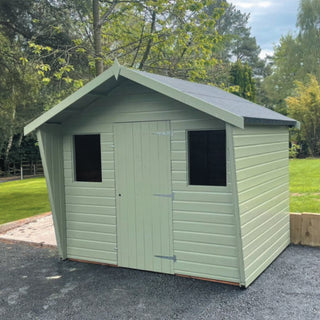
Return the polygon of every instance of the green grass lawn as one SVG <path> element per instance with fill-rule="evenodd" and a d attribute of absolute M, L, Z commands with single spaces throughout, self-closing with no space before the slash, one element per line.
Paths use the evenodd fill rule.
<path fill-rule="evenodd" d="M 28 217 L 50 211 L 50 207 L 46 185 L 44 177 L 29 179 L 3 183 L 0 184 L 0 224 Z M 295 159 L 290 161 L 290 212 L 313 212 L 320 213 L 320 159 Z"/>
<path fill-rule="evenodd" d="M 0 224 L 20 219 L 47 212 L 51 210 L 48 198 L 46 183 L 44 178 L 34 178 L 30 179 L 1 183 L 0 186 Z"/>
<path fill-rule="evenodd" d="M 290 212 L 309 212 L 320 213 L 320 159 L 311 159 L 298 159 L 290 160 Z"/>

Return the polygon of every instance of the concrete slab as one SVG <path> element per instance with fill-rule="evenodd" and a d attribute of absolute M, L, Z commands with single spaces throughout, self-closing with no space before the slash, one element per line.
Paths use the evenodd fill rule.
<path fill-rule="evenodd" d="M 25 242 L 34 244 L 38 244 L 46 246 L 56 246 L 56 240 L 54 230 L 53 222 L 51 213 L 47 213 L 41 215 L 28 218 L 16 221 L 6 224 L 0 226 L 0 240 L 4 240 L 16 242 Z"/>

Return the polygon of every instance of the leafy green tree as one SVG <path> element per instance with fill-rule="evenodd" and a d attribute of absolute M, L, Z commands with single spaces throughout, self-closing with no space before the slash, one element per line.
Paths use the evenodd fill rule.
<path fill-rule="evenodd" d="M 219 36 L 215 31 L 204 35 L 203 30 L 213 27 L 215 20 L 204 13 L 204 8 L 215 0 L 200 1 L 180 0 L 173 2 L 146 0 L 131 1 L 63 0 L 50 1 L 44 0 L 31 1 L 15 0 L 2 0 L 0 4 L 0 34 L 1 65 L 0 84 L 1 136 L 0 149 L 7 164 L 12 145 L 22 145 L 22 129 L 25 124 L 41 112 L 53 105 L 109 66 L 116 56 L 123 64 L 141 69 L 189 79 L 206 81 L 206 66 L 217 63 L 211 54 L 213 45 L 219 41 Z M 217 10 L 216 17 L 220 16 Z"/>
<path fill-rule="evenodd" d="M 255 81 L 254 81 L 251 67 L 246 63 L 244 64 L 239 60 L 233 64 L 231 68 L 230 75 L 230 91 L 235 94 L 246 99 L 254 102 L 256 97 Z"/>
<path fill-rule="evenodd" d="M 214 65 L 218 62 L 212 55 L 213 47 L 220 41 L 220 37 L 213 27 L 221 12 L 218 7 L 210 16 L 205 12 L 205 8 L 211 5 L 215 0 L 198 1 L 188 0 L 178 0 L 173 2 L 149 0 L 125 1 L 72 0 L 48 2 L 44 0 L 40 0 L 35 4 L 42 8 L 49 6 L 48 17 L 39 19 L 34 6 L 30 10 L 30 23 L 29 48 L 38 58 L 39 72 L 43 77 L 43 81 L 53 86 L 58 80 L 59 86 L 73 83 L 76 87 L 82 84 L 79 80 L 87 81 L 92 75 L 101 73 L 117 57 L 122 64 L 133 66 L 138 69 L 151 71 L 193 80 L 205 81 L 207 77 L 206 68 Z M 50 14 L 59 10 L 59 19 L 54 19 L 55 15 Z M 210 29 L 210 33 L 203 32 Z M 89 66 L 89 70 L 84 67 Z"/>
<path fill-rule="evenodd" d="M 302 75 L 306 77 L 307 74 L 314 74 L 320 80 L 320 63 L 319 59 L 320 55 L 320 2 L 317 0 L 301 0 L 298 15 L 297 21 L 297 25 L 299 28 L 299 34 L 297 40 L 301 48 L 300 64 L 304 71 Z"/>
<path fill-rule="evenodd" d="M 249 14 L 243 13 L 239 10 L 231 3 L 229 3 L 225 0 L 218 0 L 206 8 L 206 12 L 210 15 L 210 13 L 218 8 L 223 8 L 223 12 L 218 19 L 214 27 L 215 29 L 222 38 L 219 46 L 215 46 L 215 51 L 223 61 L 230 61 L 231 59 L 240 60 L 244 63 L 247 62 L 252 67 L 256 66 L 258 63 L 261 50 L 257 43 L 255 37 L 251 36 L 251 31 L 248 25 Z"/>
<path fill-rule="evenodd" d="M 291 34 L 281 38 L 279 46 L 275 48 L 272 64 L 272 74 L 264 80 L 263 85 L 267 98 L 266 103 L 268 107 L 284 114 L 287 114 L 285 98 L 292 94 L 294 89 L 294 81 L 297 77 L 301 78 L 299 74 L 302 70 L 300 64 L 300 50 L 298 42 Z"/>
<path fill-rule="evenodd" d="M 140 69 L 186 79 L 201 81 L 207 81 L 207 67 L 218 63 L 212 55 L 213 47 L 220 41 L 220 37 L 216 31 L 206 33 L 205 30 L 212 29 L 222 11 L 218 9 L 210 16 L 205 12 L 205 8 L 215 1 L 213 0 L 202 1 L 182 0 L 169 2 L 163 1 L 155 1 L 135 2 L 121 11 L 121 7 L 114 13 L 109 22 L 102 27 L 102 44 L 105 63 L 107 66 L 116 56 L 122 64 L 131 66 Z"/>
<path fill-rule="evenodd" d="M 217 20 L 214 28 L 221 38 L 220 42 L 214 45 L 213 52 L 213 56 L 218 60 L 217 64 L 209 69 L 210 77 L 212 83 L 222 88 L 228 88 L 230 80 L 230 76 L 231 68 L 233 64 L 232 61 L 240 60 L 243 64 L 247 63 L 252 69 L 252 76 L 255 81 L 256 94 L 258 102 L 262 104 L 263 92 L 260 84 L 262 79 L 267 75 L 269 75 L 269 68 L 265 61 L 259 57 L 261 50 L 257 44 L 256 40 L 251 34 L 251 30 L 248 24 L 249 14 L 243 13 L 232 4 L 224 0 L 217 0 L 216 2 L 206 9 L 208 14 L 213 10 L 218 8 L 222 8 L 223 12 Z M 233 87 L 230 89 L 235 89 L 238 87 Z"/>
<path fill-rule="evenodd" d="M 242 82 L 246 84 L 237 94 L 253 100 L 255 92 L 252 77 L 259 74 L 259 49 L 247 26 L 248 16 L 242 13 L 225 0 L 178 0 L 174 1 L 156 0 L 57 0 L 53 1 L 43 0 L 32 1 L 16 0 L 1 0 L 0 5 L 0 32 L 1 36 L 0 47 L 4 64 L 0 69 L 7 67 L 0 75 L 0 106 L 1 110 L 0 129 L 2 134 L 0 144 L 4 157 L 8 159 L 12 145 L 22 145 L 21 134 L 22 127 L 32 118 L 55 104 L 111 65 L 116 57 L 124 65 L 142 70 L 195 81 L 228 86 L 230 82 L 231 59 L 239 58 L 245 69 Z"/>
<path fill-rule="evenodd" d="M 43 93 L 47 95 L 48 106 L 51 102 L 55 102 L 81 86 L 94 75 L 90 73 L 87 56 L 82 51 L 82 41 L 78 42 L 79 38 L 84 38 L 82 34 L 86 31 L 82 28 L 83 25 L 76 12 L 77 7 L 72 7 L 69 2 L 60 0 L 55 1 L 37 0 L 39 1 L 6 0 L 0 1 L 0 25 L 3 33 L 7 36 L 10 41 L 19 38 L 21 47 L 28 62 L 33 61 L 32 66 L 41 77 L 44 85 L 43 89 Z M 74 1 L 75 4 L 80 1 Z"/>
<path fill-rule="evenodd" d="M 43 57 L 57 55 L 66 51 L 71 56 L 75 56 L 73 52 L 82 53 L 87 57 L 91 73 L 99 74 L 112 63 L 116 57 L 122 64 L 141 69 L 194 80 L 204 80 L 206 76 L 206 66 L 216 64 L 216 60 L 211 56 L 213 46 L 219 42 L 220 38 L 216 31 L 208 33 L 202 32 L 215 25 L 215 19 L 219 17 L 221 11 L 217 10 L 209 18 L 204 9 L 216 0 L 197 1 L 189 0 L 179 0 L 172 2 L 147 0 L 129 1 L 120 1 L 116 0 L 108 1 L 96 0 L 60 1 L 53 2 L 54 6 L 62 7 L 66 3 L 76 26 L 69 29 L 74 30 L 73 49 L 66 45 L 64 49 L 59 50 L 48 45 L 48 47 L 53 49 L 51 53 L 45 52 L 47 48 L 41 42 L 32 43 L 33 51 Z M 65 64 L 61 70 L 66 72 L 66 76 L 62 75 L 62 79 L 72 82 L 75 69 L 75 64 L 66 59 L 58 59 Z M 50 75 L 51 70 L 44 70 L 44 74 Z M 43 62 L 45 66 L 52 64 Z M 56 71 L 53 76 L 60 75 Z M 52 75 L 45 79 L 49 81 Z"/>
<path fill-rule="evenodd" d="M 295 83 L 296 87 L 295 91 L 295 95 L 287 98 L 286 102 L 288 106 L 288 111 L 290 115 L 301 123 L 301 130 L 297 134 L 300 141 L 305 141 L 308 147 L 309 153 L 313 156 L 320 156 L 320 84 L 314 75 L 309 75 L 309 80 L 307 84 L 297 81 Z"/>
<path fill-rule="evenodd" d="M 27 62 L 23 55 L 24 54 L 21 50 L 19 40 L 9 40 L 0 30 L 0 153 L 4 161 L 5 169 L 8 167 L 9 155 L 11 149 L 14 142 L 15 136 L 20 146 L 23 135 L 22 129 L 29 119 L 38 114 L 43 107 L 38 100 L 39 91 L 41 86 L 39 76 Z"/>
<path fill-rule="evenodd" d="M 275 47 L 274 54 L 272 61 L 272 74 L 266 78 L 263 83 L 263 89 L 266 95 L 266 105 L 271 108 L 286 114 L 287 110 L 285 99 L 289 96 L 293 95 L 295 91 L 295 81 L 306 82 L 309 74 L 313 74 L 320 80 L 320 63 L 319 59 L 320 53 L 320 4 L 318 0 L 301 0 L 297 20 L 297 25 L 299 32 L 296 37 L 291 34 L 282 37 L 279 45 Z"/>

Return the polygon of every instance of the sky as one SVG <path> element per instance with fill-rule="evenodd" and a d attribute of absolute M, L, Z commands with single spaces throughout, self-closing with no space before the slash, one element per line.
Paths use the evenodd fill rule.
<path fill-rule="evenodd" d="M 294 34 L 296 31 L 296 19 L 300 0 L 271 0 L 267 1 L 261 0 L 230 0 L 230 2 L 236 6 L 241 12 L 250 13 L 249 24 L 251 28 L 251 33 L 256 39 L 258 44 L 262 50 L 260 55 L 263 59 L 267 54 L 272 54 L 274 45 L 278 44 L 282 35 L 285 35 L 290 32 Z"/>

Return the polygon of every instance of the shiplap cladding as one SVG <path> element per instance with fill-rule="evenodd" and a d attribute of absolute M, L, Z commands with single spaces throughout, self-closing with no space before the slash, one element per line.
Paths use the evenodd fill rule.
<path fill-rule="evenodd" d="M 56 238 L 58 246 L 59 254 L 62 258 L 66 258 L 66 238 L 65 215 L 65 193 L 63 169 L 64 164 L 63 153 L 63 138 L 62 138 L 60 126 L 52 124 L 43 126 L 37 130 L 37 136 L 45 174 L 47 186 L 51 207 L 55 230 Z"/>
<path fill-rule="evenodd" d="M 247 286 L 278 256 L 289 243 L 289 193 L 288 148 L 288 127 L 274 127 L 262 126 L 260 127 L 248 127 L 244 130 L 233 128 L 233 138 L 240 218 L 244 263 L 245 281 Z"/>
<path fill-rule="evenodd" d="M 115 200 L 114 177 L 114 163 L 113 140 L 112 127 L 106 126 L 103 131 L 94 131 L 101 134 L 102 181 L 103 182 L 82 182 L 74 181 L 74 172 L 73 135 L 64 135 L 64 172 L 65 176 L 66 208 L 67 248 L 67 254 L 69 258 L 73 258 L 112 264 L 117 264 L 116 245 L 116 219 Z M 80 131 L 75 130 L 73 134 L 85 134 L 92 133 L 90 130 Z"/>
<path fill-rule="evenodd" d="M 227 167 L 228 183 L 227 187 L 201 186 L 189 186 L 187 180 L 187 153 L 186 130 L 217 129 L 225 129 L 225 123 L 187 106 L 130 81 L 126 81 L 106 96 L 100 98 L 64 124 L 64 155 L 66 195 L 67 247 L 68 257 L 72 258 L 117 264 L 116 213 L 113 123 L 125 122 L 171 120 L 171 152 L 173 204 L 173 249 L 177 259 L 174 265 L 174 273 L 234 282 L 239 282 L 239 270 L 232 191 L 230 173 L 230 160 L 227 153 Z M 74 134 L 91 134 L 101 134 L 102 168 L 103 181 L 99 183 L 74 182 L 73 155 L 73 147 L 72 138 Z"/>
<path fill-rule="evenodd" d="M 204 117 L 196 120 L 189 119 L 172 121 L 172 129 L 173 133 L 171 146 L 172 168 L 172 189 L 175 195 L 173 203 L 173 225 L 174 253 L 177 257 L 177 261 L 174 266 L 175 273 L 235 282 L 239 282 L 239 273 L 236 241 L 235 220 L 233 212 L 233 202 L 230 173 L 230 160 L 227 152 L 227 179 L 228 183 L 226 187 L 202 186 L 194 186 L 188 185 L 188 171 L 186 130 L 217 129 L 226 129 L 224 124 Z"/>

